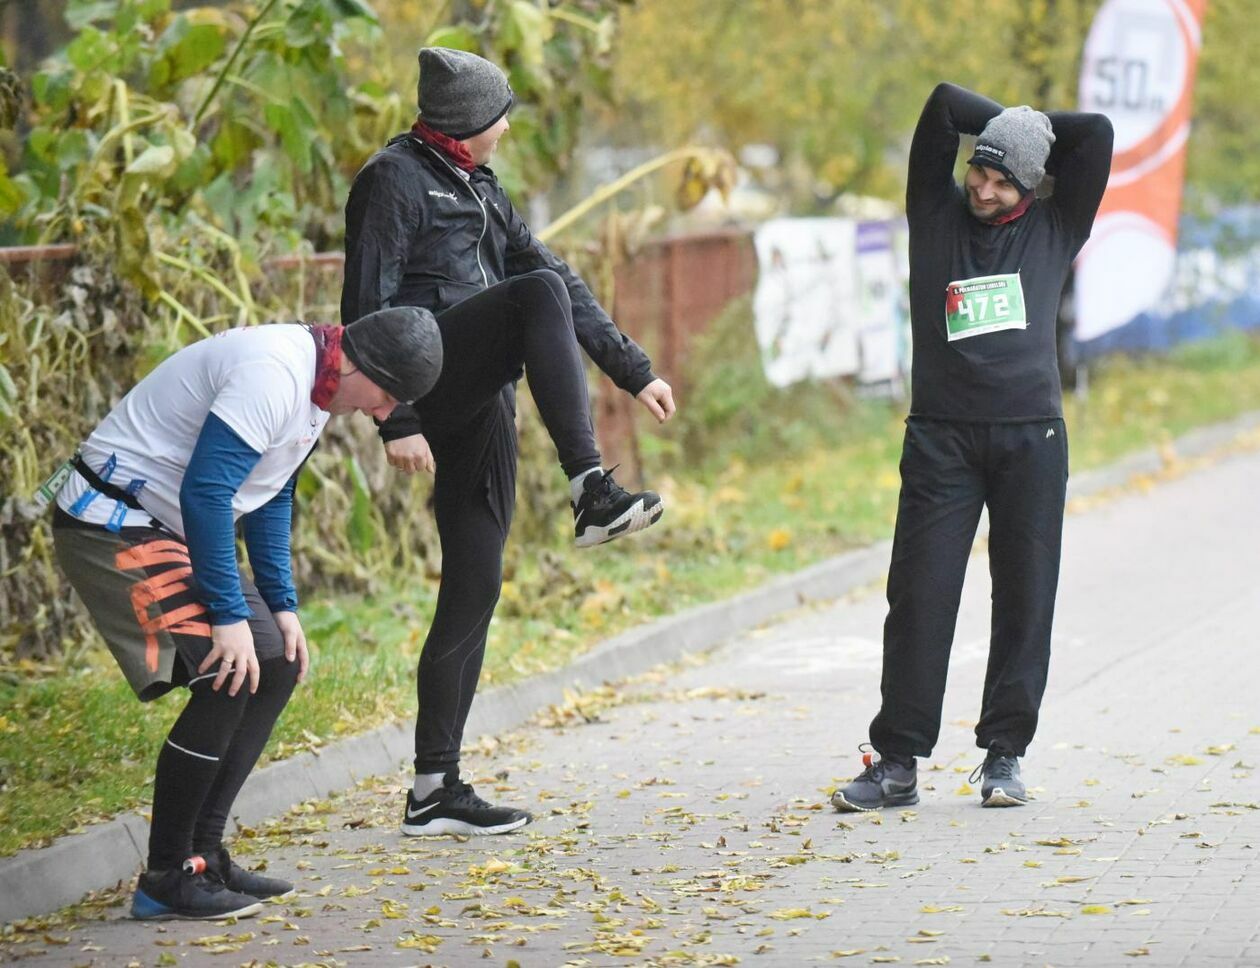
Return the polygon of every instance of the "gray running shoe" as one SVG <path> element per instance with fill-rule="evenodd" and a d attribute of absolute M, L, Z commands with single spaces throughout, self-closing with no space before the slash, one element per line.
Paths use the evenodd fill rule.
<path fill-rule="evenodd" d="M 138 920 L 188 919 L 193 920 L 212 920 L 247 917 L 257 913 L 263 908 L 259 898 L 230 891 L 220 879 L 207 875 L 202 857 L 187 859 L 183 870 L 177 868 L 164 871 L 147 871 L 141 874 L 132 901 L 131 916 Z"/>
<path fill-rule="evenodd" d="M 886 807 L 914 805 L 920 801 L 917 791 L 917 770 L 913 759 L 907 764 L 887 759 L 874 760 L 873 754 L 868 752 L 863 755 L 864 771 L 847 785 L 834 793 L 830 802 L 840 812 L 864 812 Z"/>
<path fill-rule="evenodd" d="M 294 885 L 287 881 L 244 869 L 233 861 L 227 849 L 222 846 L 216 850 L 203 854 L 207 875 L 220 881 L 231 891 L 261 899 L 286 896 L 294 891 Z"/>
<path fill-rule="evenodd" d="M 1000 807 L 1023 806 L 1029 799 L 1021 777 L 1018 758 L 1010 751 L 995 746 L 990 748 L 983 763 L 971 774 L 970 782 L 974 783 L 977 778 L 982 778 L 981 793 L 983 807 Z"/>

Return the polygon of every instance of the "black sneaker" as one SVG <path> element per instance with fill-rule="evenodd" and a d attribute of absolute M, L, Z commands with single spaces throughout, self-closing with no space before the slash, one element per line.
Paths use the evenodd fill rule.
<path fill-rule="evenodd" d="M 593 471 L 582 479 L 583 491 L 576 504 L 571 504 L 575 518 L 575 538 L 578 547 L 590 547 L 647 528 L 659 519 L 664 509 L 660 496 L 650 490 L 631 494 L 615 482 L 611 475 L 614 469 L 607 471 Z"/>
<path fill-rule="evenodd" d="M 875 761 L 870 752 L 863 754 L 864 771 L 847 785 L 834 793 L 830 802 L 840 812 L 864 812 L 886 807 L 914 805 L 920 801 L 917 791 L 917 771 L 913 758 L 906 764 L 885 758 Z"/>
<path fill-rule="evenodd" d="M 258 898 L 230 890 L 220 879 L 206 874 L 204 864 L 195 866 L 187 862 L 185 870 L 149 871 L 141 874 L 132 900 L 131 917 L 141 920 L 190 919 L 197 920 L 210 920 L 251 916 L 261 910 L 262 905 Z"/>
<path fill-rule="evenodd" d="M 1029 799 L 1021 777 L 1018 758 L 1008 750 L 995 746 L 990 748 L 983 763 L 970 775 L 969 782 L 974 783 L 982 776 L 981 796 L 983 807 L 1008 807 L 1026 805 Z"/>
<path fill-rule="evenodd" d="M 231 891 L 262 899 L 285 896 L 293 892 L 295 885 L 282 879 L 268 877 L 256 872 L 245 870 L 233 862 L 226 848 L 221 847 L 217 850 L 203 853 L 208 876 L 219 880 Z"/>
<path fill-rule="evenodd" d="M 403 834 L 412 836 L 460 834 L 465 835 L 486 835 L 506 833 L 518 829 L 531 821 L 531 815 L 525 811 L 513 808 L 493 806 L 477 796 L 470 784 L 457 781 L 440 787 L 422 801 L 416 801 L 412 790 L 407 791 L 406 811 L 401 828 Z"/>

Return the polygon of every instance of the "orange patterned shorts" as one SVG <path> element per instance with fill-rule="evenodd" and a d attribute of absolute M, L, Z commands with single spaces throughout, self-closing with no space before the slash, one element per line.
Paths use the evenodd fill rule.
<path fill-rule="evenodd" d="M 169 533 L 155 528 L 124 528 L 119 534 L 58 515 L 53 531 L 58 560 L 137 696 L 143 701 L 154 699 L 176 686 L 188 683 L 212 648 L 209 613 L 197 594 L 186 543 Z M 250 621 L 258 660 L 283 654 L 283 643 L 275 622 L 251 581 L 242 575 L 242 591 L 255 616 Z"/>

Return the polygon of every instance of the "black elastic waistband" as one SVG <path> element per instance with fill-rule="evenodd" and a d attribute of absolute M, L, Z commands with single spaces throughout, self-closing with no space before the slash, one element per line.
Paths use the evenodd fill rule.
<path fill-rule="evenodd" d="M 77 452 L 72 459 L 72 464 L 75 469 L 88 483 L 95 490 L 101 494 L 114 500 L 121 502 L 131 509 L 141 511 L 145 510 L 136 496 L 112 484 L 101 479 L 82 458 Z"/>

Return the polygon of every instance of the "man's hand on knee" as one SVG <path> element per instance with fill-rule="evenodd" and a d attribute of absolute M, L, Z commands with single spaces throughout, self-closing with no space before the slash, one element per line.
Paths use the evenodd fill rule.
<path fill-rule="evenodd" d="M 205 674 L 219 662 L 219 668 L 212 687 L 218 692 L 230 675 L 232 681 L 228 689 L 229 696 L 235 696 L 248 675 L 250 694 L 257 691 L 260 675 L 252 633 L 246 620 L 232 623 L 212 626 L 212 650 L 198 668 L 198 675 Z"/>
<path fill-rule="evenodd" d="M 273 617 L 282 636 L 286 660 L 290 662 L 298 661 L 297 683 L 305 679 L 309 665 L 308 643 L 297 614 L 291 611 L 279 611 L 273 613 Z"/>

